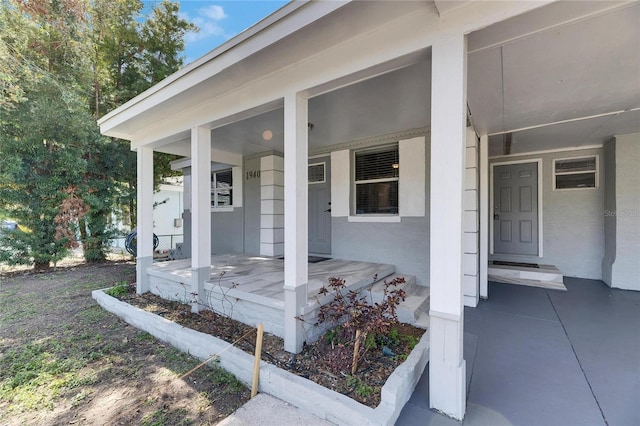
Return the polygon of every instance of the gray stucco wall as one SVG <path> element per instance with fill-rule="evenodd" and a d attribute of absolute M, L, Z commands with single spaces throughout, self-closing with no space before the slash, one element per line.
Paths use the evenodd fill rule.
<path fill-rule="evenodd" d="M 603 275 L 603 280 L 612 287 L 627 289 L 640 290 L 640 172 L 638 168 L 640 164 L 640 134 L 617 136 L 606 145 L 607 164 L 613 162 L 615 166 L 615 176 L 612 183 L 606 185 L 605 221 L 606 251 L 603 262 L 603 267 L 606 271 Z"/>
<path fill-rule="evenodd" d="M 604 254 L 604 217 L 603 213 L 604 199 L 603 173 L 605 164 L 602 158 L 603 149 L 594 149 L 492 159 L 489 164 L 530 159 L 542 158 L 542 189 L 543 257 L 525 256 L 490 255 L 489 260 L 500 260 L 554 265 L 566 276 L 596 279 L 602 279 L 602 261 Z M 553 159 L 586 156 L 596 154 L 599 158 L 599 180 L 598 187 L 594 189 L 585 189 L 553 191 Z"/>
<path fill-rule="evenodd" d="M 615 179 L 616 175 L 615 164 L 616 166 L 615 155 L 615 139 L 605 144 L 603 152 L 604 180 L 604 211 L 616 211 L 616 198 L 615 193 L 616 183 Z M 602 265 L 602 280 L 610 286 L 612 278 L 612 267 L 616 257 L 616 216 L 604 214 L 604 253 Z"/>
<path fill-rule="evenodd" d="M 416 276 L 418 284 L 428 285 L 429 279 L 429 224 L 427 218 L 417 218 L 407 217 L 402 219 L 402 223 L 350 223 L 347 218 L 332 218 L 332 257 L 342 259 L 394 264 L 397 272 Z"/>
<path fill-rule="evenodd" d="M 247 172 L 260 170 L 260 157 L 250 157 L 244 159 L 243 166 L 243 198 L 244 220 L 244 254 L 260 255 L 260 221 L 261 195 L 260 178 L 248 178 Z"/>
<path fill-rule="evenodd" d="M 243 232 L 244 228 L 243 224 L 244 212 L 244 207 L 235 207 L 232 211 L 228 212 L 224 211 L 211 213 L 211 238 L 212 254 L 226 254 L 243 253 Z"/>
<path fill-rule="evenodd" d="M 349 222 L 347 217 L 332 217 L 332 258 L 391 264 L 396 265 L 396 272 L 416 276 L 417 284 L 429 286 L 430 244 L 429 220 L 430 198 L 430 142 L 427 136 L 425 148 L 425 185 L 426 193 L 424 217 L 402 217 L 400 223 L 369 223 Z"/>
<path fill-rule="evenodd" d="M 225 211 L 211 212 L 211 244 L 212 254 L 229 253 L 243 253 L 244 247 L 244 213 L 245 207 L 236 207 L 231 211 Z M 191 205 L 190 201 L 191 185 L 191 169 L 186 167 L 183 171 L 185 177 L 184 184 L 185 201 L 184 204 L 185 209 L 182 215 L 183 219 L 183 247 L 182 254 L 188 257 L 191 255 L 191 213 L 190 209 Z"/>

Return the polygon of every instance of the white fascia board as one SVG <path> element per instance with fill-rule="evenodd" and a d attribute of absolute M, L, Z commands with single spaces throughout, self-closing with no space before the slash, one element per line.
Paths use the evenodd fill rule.
<path fill-rule="evenodd" d="M 160 191 L 179 192 L 183 192 L 184 190 L 183 186 L 181 185 L 161 184 L 157 187 Z"/>
<path fill-rule="evenodd" d="M 463 1 L 441 0 L 435 0 L 434 2 L 438 12 L 440 16 L 442 16 L 450 12 L 455 9 L 465 5 L 469 1 Z"/>
<path fill-rule="evenodd" d="M 182 170 L 185 168 L 191 167 L 191 158 L 184 158 L 176 160 L 175 160 L 170 163 L 171 169 L 171 170 L 176 171 Z"/>
<path fill-rule="evenodd" d="M 139 114 L 200 83 L 272 44 L 288 36 L 315 21 L 349 3 L 350 0 L 344 1 L 318 2 L 291 2 L 261 21 L 194 62 L 173 74 L 98 120 L 99 125 L 103 134 L 111 136 L 117 133 L 116 127 Z M 223 55 L 233 49 L 234 55 Z M 131 137 L 123 137 L 130 141 Z"/>
<path fill-rule="evenodd" d="M 234 166 L 241 166 L 243 159 L 243 155 L 226 151 L 211 147 L 211 161 L 214 162 Z M 192 162 L 190 157 L 172 161 L 170 164 L 172 170 L 181 170 L 190 166 L 191 168 Z"/>

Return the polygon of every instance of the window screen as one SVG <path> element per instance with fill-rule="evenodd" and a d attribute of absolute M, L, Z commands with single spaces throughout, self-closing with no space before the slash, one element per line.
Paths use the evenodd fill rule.
<path fill-rule="evenodd" d="M 319 163 L 317 164 L 312 164 L 308 166 L 308 183 L 325 183 L 325 163 Z"/>
<path fill-rule="evenodd" d="M 213 208 L 226 207 L 232 207 L 232 170 L 226 170 L 224 171 L 214 172 L 211 176 L 211 205 Z"/>
<path fill-rule="evenodd" d="M 399 157 L 398 146 L 394 145 L 355 153 L 355 208 L 356 214 L 398 214 Z"/>
<path fill-rule="evenodd" d="M 571 158 L 554 160 L 555 189 L 571 189 L 594 188 L 597 186 L 597 156 L 591 156 L 589 157 Z"/>

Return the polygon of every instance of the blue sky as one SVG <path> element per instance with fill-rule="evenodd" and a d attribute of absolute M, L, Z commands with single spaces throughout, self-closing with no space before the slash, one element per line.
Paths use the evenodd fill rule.
<path fill-rule="evenodd" d="M 200 33 L 191 33 L 186 35 L 185 62 L 187 64 L 193 61 L 259 21 L 281 7 L 289 1 L 279 0 L 226 0 L 221 1 L 201 0 L 180 1 L 180 12 L 183 17 L 197 25 L 200 29 Z M 144 2 L 148 4 L 153 2 Z"/>

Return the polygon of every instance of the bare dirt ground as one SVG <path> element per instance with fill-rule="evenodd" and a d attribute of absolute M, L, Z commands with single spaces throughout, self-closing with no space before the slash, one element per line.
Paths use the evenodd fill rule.
<path fill-rule="evenodd" d="M 217 368 L 200 368 L 183 378 L 181 376 L 199 364 L 197 360 L 157 341 L 153 337 L 130 326 L 99 307 L 91 297 L 91 291 L 135 280 L 135 264 L 122 261 L 95 265 L 87 265 L 70 262 L 52 272 L 36 273 L 22 270 L 0 273 L 0 425 L 65 425 L 69 424 L 90 425 L 163 425 L 216 424 L 248 400 L 249 391 L 233 377 Z"/>

